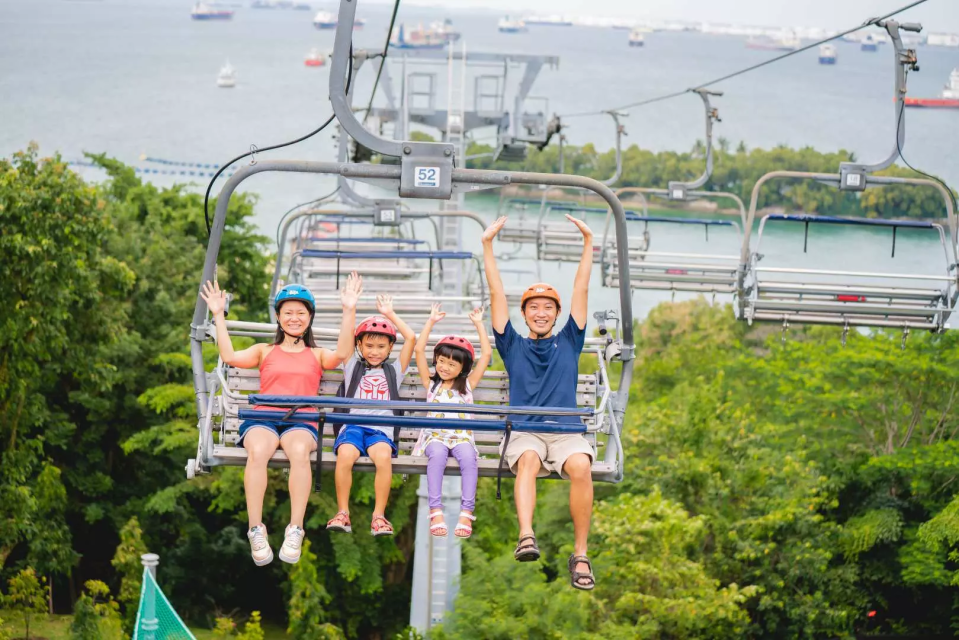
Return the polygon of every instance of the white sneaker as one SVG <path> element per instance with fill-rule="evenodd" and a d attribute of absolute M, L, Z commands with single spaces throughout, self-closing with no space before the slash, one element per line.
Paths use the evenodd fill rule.
<path fill-rule="evenodd" d="M 290 523 L 285 530 L 285 537 L 284 542 L 279 551 L 279 557 L 281 561 L 292 564 L 297 563 L 300 558 L 302 543 L 306 532 L 301 528 Z"/>
<path fill-rule="evenodd" d="M 254 563 L 258 566 L 264 566 L 271 563 L 273 559 L 273 552 L 267 540 L 267 533 L 265 525 L 261 524 L 251 528 L 248 532 L 248 536 L 251 546 L 251 553 Z"/>

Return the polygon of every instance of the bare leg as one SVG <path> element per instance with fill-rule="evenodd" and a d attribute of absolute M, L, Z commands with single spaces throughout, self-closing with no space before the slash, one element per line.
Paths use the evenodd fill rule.
<path fill-rule="evenodd" d="M 385 510 L 389 496 L 392 479 L 392 450 L 389 444 L 382 442 L 378 442 L 368 448 L 367 453 L 375 465 L 375 479 L 374 483 L 375 501 L 373 515 L 385 515 Z"/>
<path fill-rule="evenodd" d="M 248 431 L 243 439 L 243 444 L 247 452 L 247 460 L 244 472 L 244 484 L 249 524 L 249 529 L 262 524 L 262 514 L 263 504 L 267 483 L 267 464 L 272 455 L 276 450 L 279 443 L 277 436 L 267 429 L 254 427 Z"/>
<path fill-rule="evenodd" d="M 337 450 L 337 460 L 335 470 L 335 484 L 337 504 L 337 510 L 349 513 L 349 499 L 352 483 L 352 470 L 356 461 L 360 456 L 359 450 L 352 444 L 344 443 L 339 446 Z"/>
<path fill-rule="evenodd" d="M 514 488 L 514 498 L 518 520 L 520 537 L 533 533 L 532 521 L 536 500 L 536 478 L 541 468 L 541 461 L 539 455 L 534 451 L 530 450 L 523 453 L 517 463 L 517 470 Z"/>
<path fill-rule="evenodd" d="M 297 429 L 284 434 L 280 440 L 280 444 L 290 461 L 289 489 L 291 504 L 291 512 L 290 523 L 302 528 L 307 504 L 312 490 L 313 478 L 310 457 L 310 453 L 316 449 L 316 442 L 311 434 L 301 429 Z"/>
<path fill-rule="evenodd" d="M 593 503 L 593 489 L 590 458 L 585 454 L 579 453 L 571 455 L 566 461 L 562 470 L 570 477 L 570 511 L 573 522 L 574 532 L 574 555 L 587 555 L 588 546 L 587 542 L 590 526 Z M 577 571 L 585 572 L 589 570 L 588 566 L 584 563 L 578 563 L 576 567 Z"/>

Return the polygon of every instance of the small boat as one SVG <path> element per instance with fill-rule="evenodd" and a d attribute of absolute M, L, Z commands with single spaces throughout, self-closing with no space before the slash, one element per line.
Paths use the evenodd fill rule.
<path fill-rule="evenodd" d="M 225 65 L 221 69 L 217 78 L 217 86 L 223 88 L 233 88 L 236 84 L 236 71 L 230 64 L 228 60 Z"/>
<path fill-rule="evenodd" d="M 525 21 L 521 19 L 512 19 L 508 16 L 507 16 L 499 20 L 498 25 L 498 31 L 502 33 L 524 33 L 528 31 Z"/>
<path fill-rule="evenodd" d="M 201 2 L 196 2 L 191 13 L 191 18 L 195 20 L 227 20 L 232 19 L 234 12 L 231 10 L 216 8 Z"/>
<path fill-rule="evenodd" d="M 312 6 L 308 3 L 304 2 L 295 2 L 292 7 L 295 10 L 311 10 Z"/>
<path fill-rule="evenodd" d="M 905 106 L 910 107 L 945 108 L 959 109 L 959 68 L 955 68 L 951 73 L 948 81 L 938 98 L 905 98 Z"/>
<path fill-rule="evenodd" d="M 408 29 L 402 24 L 394 30 L 390 40 L 390 46 L 397 49 L 431 49 L 435 50 L 445 48 L 450 40 L 445 33 L 432 28 L 424 29 L 421 24 L 418 28 Z M 460 37 L 457 32 L 456 38 Z"/>
<path fill-rule="evenodd" d="M 634 29 L 630 32 L 628 41 L 630 47 L 644 47 L 644 36 L 643 32 L 638 29 Z"/>
<path fill-rule="evenodd" d="M 861 42 L 860 49 L 861 47 L 861 51 L 870 52 L 874 52 L 878 50 L 878 46 L 879 42 L 872 34 L 868 34 Z"/>
<path fill-rule="evenodd" d="M 251 4 L 251 8 L 258 9 L 274 9 L 278 8 L 276 2 L 273 0 L 254 0 Z"/>
<path fill-rule="evenodd" d="M 828 44 L 822 44 L 819 49 L 819 56 L 818 60 L 820 65 L 834 65 L 837 61 L 837 52 L 835 46 Z"/>
<path fill-rule="evenodd" d="M 314 26 L 318 29 L 325 30 L 335 29 L 337 27 L 338 17 L 337 15 L 326 11 L 320 11 L 315 15 L 313 22 Z M 362 28 L 366 21 L 364 19 L 357 17 L 354 21 L 354 29 L 358 29 Z"/>
<path fill-rule="evenodd" d="M 793 35 L 789 34 L 785 34 L 777 37 L 763 36 L 749 38 L 746 43 L 746 48 L 761 50 L 794 51 L 800 48 L 801 44 L 801 40 Z"/>
<path fill-rule="evenodd" d="M 306 57 L 304 62 L 305 66 L 312 67 L 319 67 L 325 65 L 327 61 L 327 57 L 314 48 L 309 53 Z"/>

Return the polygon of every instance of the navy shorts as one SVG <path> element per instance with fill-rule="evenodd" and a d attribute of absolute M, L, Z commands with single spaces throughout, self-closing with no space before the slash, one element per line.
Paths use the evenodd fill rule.
<path fill-rule="evenodd" d="M 340 431 L 334 443 L 334 453 L 336 453 L 339 447 L 343 444 L 349 444 L 357 448 L 361 456 L 368 456 L 368 448 L 380 442 L 384 442 L 390 445 L 392 452 L 392 457 L 397 457 L 398 453 L 398 448 L 395 442 L 388 436 L 380 430 L 362 426 L 354 425 L 345 425 Z"/>
<path fill-rule="evenodd" d="M 243 440 L 246 434 L 253 428 L 262 428 L 268 430 L 279 438 L 284 434 L 296 430 L 301 430 L 308 431 L 313 437 L 315 441 L 318 440 L 316 427 L 308 423 L 282 423 L 277 421 L 261 420 L 246 420 L 241 423 L 239 427 L 239 438 L 235 446 L 243 447 Z"/>

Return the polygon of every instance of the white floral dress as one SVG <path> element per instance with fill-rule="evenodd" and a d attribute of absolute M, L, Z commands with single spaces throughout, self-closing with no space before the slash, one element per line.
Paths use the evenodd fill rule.
<path fill-rule="evenodd" d="M 469 444 L 475 448 L 475 444 L 472 431 L 465 429 L 422 429 L 413 452 L 413 456 L 419 456 L 423 454 L 427 446 L 433 442 L 438 442 L 445 445 L 450 449 L 461 444 Z M 445 404 L 473 404 L 472 391 L 467 381 L 466 386 L 467 390 L 464 395 L 452 389 L 442 389 L 442 383 L 434 384 L 427 393 L 427 402 Z M 472 418 L 471 414 L 453 411 L 430 411 L 427 415 L 431 417 L 464 420 L 468 420 Z"/>

